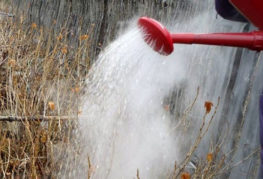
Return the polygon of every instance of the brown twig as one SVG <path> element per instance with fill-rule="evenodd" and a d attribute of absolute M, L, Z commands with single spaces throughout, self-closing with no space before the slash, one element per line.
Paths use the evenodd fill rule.
<path fill-rule="evenodd" d="M 178 168 L 178 172 L 175 176 L 174 178 L 178 178 L 179 176 L 185 168 L 187 164 L 191 158 L 193 154 L 199 145 L 202 139 L 208 131 L 209 128 L 215 116 L 218 109 L 218 108 L 220 101 L 220 97 L 218 97 L 218 101 L 213 113 L 207 125 L 205 125 L 206 123 L 206 118 L 208 114 L 209 113 L 205 113 L 202 119 L 202 123 L 199 130 L 199 133 L 193 145 L 190 149 L 190 150 L 187 154 L 183 162 L 182 163 L 180 168 Z"/>
<path fill-rule="evenodd" d="M 42 121 L 59 120 L 74 120 L 78 118 L 74 116 L 38 116 L 30 117 L 24 116 L 26 117 L 16 116 L 0 116 L 0 122 L 16 122 L 33 121 Z"/>

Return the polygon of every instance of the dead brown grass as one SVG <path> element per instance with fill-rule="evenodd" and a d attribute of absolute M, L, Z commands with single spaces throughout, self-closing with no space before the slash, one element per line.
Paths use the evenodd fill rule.
<path fill-rule="evenodd" d="M 63 28 L 57 33 L 52 28 L 48 29 L 39 26 L 35 23 L 29 25 L 25 22 L 23 16 L 18 18 L 5 18 L 1 20 L 0 31 L 0 114 L 1 118 L 0 127 L 0 178 L 19 178 L 56 177 L 61 171 L 70 172 L 70 165 L 66 162 L 65 157 L 71 160 L 72 164 L 79 152 L 79 148 L 76 144 L 78 139 L 75 134 L 75 130 L 78 116 L 81 112 L 79 108 L 80 98 L 83 88 L 83 82 L 89 68 L 90 62 L 87 54 L 88 50 L 89 42 L 88 34 L 83 34 L 74 38 L 79 40 L 74 45 L 68 39 L 69 35 L 73 35 L 67 29 Z M 4 119 L 13 119 L 12 122 Z M 67 157 L 70 152 L 71 157 Z"/>

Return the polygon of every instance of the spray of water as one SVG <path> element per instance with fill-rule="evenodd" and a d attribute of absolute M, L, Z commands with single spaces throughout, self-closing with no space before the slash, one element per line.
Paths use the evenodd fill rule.
<path fill-rule="evenodd" d="M 125 34 L 112 43 L 100 57 L 97 63 L 93 68 L 88 81 L 88 95 L 84 107 L 85 117 L 82 115 L 81 125 L 85 134 L 87 145 L 87 150 L 91 159 L 96 166 L 95 178 L 103 178 L 108 175 L 112 178 L 129 178 L 136 175 L 136 170 L 139 169 L 142 176 L 152 177 L 160 175 L 172 168 L 174 162 L 177 157 L 175 136 L 171 135 L 169 131 L 170 125 L 170 115 L 164 110 L 163 103 L 164 98 L 170 90 L 180 84 L 183 79 L 184 73 L 182 64 L 179 61 L 173 60 L 174 56 L 168 57 L 164 57 L 154 52 L 143 41 L 142 34 L 137 27 L 132 26 Z"/>
<path fill-rule="evenodd" d="M 80 115 L 80 126 L 84 139 L 85 148 L 84 157 L 89 156 L 91 162 L 93 166 L 93 174 L 94 178 L 135 178 L 137 169 L 139 169 L 141 178 L 161 178 L 167 176 L 173 171 L 174 163 L 182 158 L 184 153 L 181 152 L 182 146 L 186 144 L 186 141 L 193 133 L 183 136 L 173 130 L 175 123 L 175 116 L 165 109 L 164 100 L 173 91 L 180 90 L 183 86 L 186 93 L 183 98 L 175 102 L 182 109 L 189 104 L 194 98 L 197 86 L 203 85 L 203 92 L 197 103 L 200 103 L 202 108 L 198 107 L 192 116 L 197 119 L 201 116 L 203 109 L 203 102 L 209 98 L 212 100 L 216 99 L 223 91 L 224 80 L 228 74 L 223 75 L 219 77 L 220 69 L 223 74 L 222 69 L 227 70 L 227 65 L 233 62 L 226 60 L 232 55 L 232 50 L 227 50 L 222 54 L 220 48 L 209 47 L 191 46 L 186 47 L 176 46 L 173 54 L 167 57 L 160 55 L 152 50 L 143 40 L 142 34 L 133 22 L 129 29 L 116 39 L 100 56 L 90 71 L 87 81 L 87 95 L 84 101 L 82 117 Z M 196 32 L 201 31 L 206 32 L 219 30 L 223 31 L 225 29 L 213 26 L 207 29 L 207 23 L 212 20 L 211 13 L 205 13 L 181 26 L 175 23 L 168 26 L 178 30 Z M 214 84 L 216 79 L 218 79 L 216 89 Z M 210 81 L 206 80 L 208 76 L 206 75 L 210 75 Z M 214 56 L 218 59 L 212 62 Z M 214 70 L 211 74 L 209 70 Z M 206 22 L 203 24 L 199 22 Z"/>

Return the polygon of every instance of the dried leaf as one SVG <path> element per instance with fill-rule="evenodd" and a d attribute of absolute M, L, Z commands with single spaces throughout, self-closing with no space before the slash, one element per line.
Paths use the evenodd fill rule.
<path fill-rule="evenodd" d="M 204 105 L 205 109 L 206 109 L 206 113 L 210 113 L 211 109 L 213 105 L 213 103 L 209 101 L 206 101 Z"/>
<path fill-rule="evenodd" d="M 80 40 L 87 40 L 89 37 L 89 35 L 85 34 L 86 35 L 81 35 L 80 38 Z"/>
<path fill-rule="evenodd" d="M 80 89 L 79 87 L 76 87 L 71 89 L 73 91 L 71 92 L 77 93 L 81 90 Z"/>
<path fill-rule="evenodd" d="M 54 102 L 50 101 L 49 103 L 48 101 L 48 106 L 50 110 L 54 111 L 55 110 L 55 106 Z"/>
<path fill-rule="evenodd" d="M 74 88 L 75 93 L 78 93 L 80 91 L 79 87 L 75 87 L 77 88 Z"/>
<path fill-rule="evenodd" d="M 68 53 L 67 46 L 64 46 L 61 50 L 62 54 L 67 54 Z"/>
<path fill-rule="evenodd" d="M 182 172 L 181 179 L 191 179 L 191 177 L 189 173 L 185 172 L 183 174 Z"/>
<path fill-rule="evenodd" d="M 32 23 L 31 26 L 32 29 L 36 29 L 37 28 L 37 24 L 36 23 Z"/>
<path fill-rule="evenodd" d="M 63 39 L 63 35 L 60 33 L 57 38 L 58 41 L 61 41 Z"/>
<path fill-rule="evenodd" d="M 16 61 L 14 59 L 10 59 L 9 61 L 8 59 L 8 66 L 10 67 L 14 67 L 16 65 Z"/>
<path fill-rule="evenodd" d="M 213 154 L 212 153 L 208 153 L 207 156 L 207 160 L 209 163 L 212 162 L 213 158 Z"/>
<path fill-rule="evenodd" d="M 43 143 L 46 143 L 47 139 L 47 134 L 44 132 L 41 136 L 40 140 L 42 144 Z"/>

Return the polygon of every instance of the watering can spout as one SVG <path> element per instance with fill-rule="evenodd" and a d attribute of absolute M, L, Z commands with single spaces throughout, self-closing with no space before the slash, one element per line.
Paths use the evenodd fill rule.
<path fill-rule="evenodd" d="M 174 34 L 170 35 L 172 36 L 173 43 L 192 44 L 198 44 L 215 45 L 222 46 L 241 47 L 248 48 L 252 50 L 256 50 L 259 51 L 263 49 L 263 31 L 252 31 L 254 32 L 244 33 L 221 33 L 201 34 Z"/>
<path fill-rule="evenodd" d="M 146 17 L 141 17 L 138 22 L 138 26 L 141 27 L 144 33 L 144 40 L 156 51 L 163 55 L 168 55 L 172 53 L 174 48 L 173 47 L 173 43 L 184 44 L 198 44 L 213 45 L 224 46 L 241 47 L 248 48 L 252 50 L 256 50 L 259 51 L 263 50 L 263 31 L 257 31 L 246 33 L 223 33 L 201 34 L 194 34 L 190 33 L 186 34 L 187 33 L 181 34 L 170 34 L 168 30 L 161 24 L 157 21 L 153 19 Z"/>

